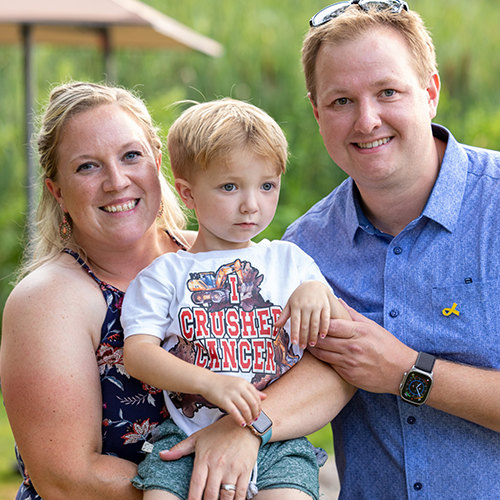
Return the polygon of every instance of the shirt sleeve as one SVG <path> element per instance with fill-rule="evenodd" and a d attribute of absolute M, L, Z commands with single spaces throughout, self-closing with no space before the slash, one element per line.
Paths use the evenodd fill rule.
<path fill-rule="evenodd" d="M 171 322 L 170 310 L 174 298 L 173 287 L 168 280 L 159 279 L 159 273 L 149 268 L 147 268 L 138 275 L 130 284 L 125 294 L 122 309 L 121 321 L 124 332 L 124 339 L 132 335 L 143 334 L 152 335 L 164 340 Z"/>

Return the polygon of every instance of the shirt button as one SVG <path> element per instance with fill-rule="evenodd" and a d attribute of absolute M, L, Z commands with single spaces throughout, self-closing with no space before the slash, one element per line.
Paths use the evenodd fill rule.
<path fill-rule="evenodd" d="M 396 255 L 400 255 L 403 251 L 404 250 L 400 247 L 395 247 L 393 250 L 394 254 Z"/>
<path fill-rule="evenodd" d="M 416 420 L 416 418 L 412 416 L 409 416 L 407 419 L 407 423 L 411 425 L 415 424 Z"/>
<path fill-rule="evenodd" d="M 421 490 L 423 486 L 422 484 L 423 483 L 417 482 L 413 485 L 414 489 L 414 490 L 419 491 Z"/>
<path fill-rule="evenodd" d="M 391 310 L 389 314 L 390 314 L 390 317 L 395 318 L 399 315 L 399 311 L 396 309 L 392 309 L 394 310 Z"/>

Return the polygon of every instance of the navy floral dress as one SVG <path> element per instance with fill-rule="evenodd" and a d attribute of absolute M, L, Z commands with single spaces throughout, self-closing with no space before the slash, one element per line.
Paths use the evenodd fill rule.
<path fill-rule="evenodd" d="M 141 448 L 145 441 L 152 437 L 156 428 L 168 417 L 162 391 L 132 378 L 126 371 L 123 364 L 123 331 L 120 321 L 121 309 L 124 293 L 96 277 L 78 254 L 68 249 L 63 250 L 73 256 L 99 286 L 107 304 L 107 311 L 101 332 L 101 340 L 96 353 L 96 359 L 100 375 L 102 394 L 102 420 L 103 454 L 113 455 L 139 464 L 145 456 Z M 16 453 L 20 470 L 24 480 L 16 496 L 16 500 L 42 500 L 31 483 L 28 472 L 16 447 Z M 180 248 L 185 249 L 182 245 L 170 235 Z"/>

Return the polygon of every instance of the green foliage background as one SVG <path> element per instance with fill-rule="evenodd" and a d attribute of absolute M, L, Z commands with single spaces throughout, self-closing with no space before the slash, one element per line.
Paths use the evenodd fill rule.
<path fill-rule="evenodd" d="M 325 5 L 325 0 L 144 0 L 150 5 L 196 30 L 217 40 L 225 46 L 225 55 L 217 60 L 198 53 L 130 50 L 116 52 L 116 83 L 138 90 L 146 100 L 154 118 L 166 134 L 179 109 L 168 105 L 179 99 L 209 100 L 221 96 L 229 96 L 250 101 L 266 110 L 280 123 L 286 133 L 292 154 L 283 184 L 280 204 L 275 220 L 262 236 L 279 239 L 288 224 L 324 196 L 345 177 L 332 162 L 325 151 L 306 95 L 300 63 L 301 41 L 307 30 L 309 17 Z M 434 37 L 443 86 L 437 122 L 449 127 L 460 141 L 500 150 L 500 65 L 499 46 L 500 4 L 486 0 L 412 0 L 410 6 L 421 14 Z M 26 208 L 22 63 L 22 52 L 20 46 L 0 46 L 0 308 L 11 289 L 9 284 L 20 257 Z M 104 81 L 102 57 L 98 49 L 57 47 L 40 45 L 35 49 L 37 112 L 43 106 L 51 87 L 68 79 Z"/>
<path fill-rule="evenodd" d="M 280 203 L 275 220 L 262 236 L 280 239 L 285 227 L 343 180 L 344 175 L 330 160 L 325 150 L 307 99 L 300 63 L 300 48 L 310 17 L 328 2 L 322 0 L 143 0 L 153 7 L 223 44 L 226 54 L 217 60 L 197 53 L 129 50 L 116 52 L 116 83 L 139 91 L 146 100 L 154 118 L 165 134 L 180 110 L 168 105 L 181 99 L 209 100 L 223 95 L 251 101 L 264 109 L 280 123 L 289 140 L 291 155 L 288 172 L 284 178 Z M 409 0 L 410 7 L 421 14 L 434 37 L 443 87 L 437 122 L 450 128 L 459 141 L 493 149 L 500 149 L 500 33 L 500 3 L 489 0 Z M 10 282 L 22 251 L 26 207 L 22 54 L 20 46 L 0 46 L 0 311 L 11 288 Z M 42 107 L 52 86 L 70 79 L 100 82 L 104 80 L 102 54 L 94 49 L 40 46 L 35 50 L 37 111 Z"/>

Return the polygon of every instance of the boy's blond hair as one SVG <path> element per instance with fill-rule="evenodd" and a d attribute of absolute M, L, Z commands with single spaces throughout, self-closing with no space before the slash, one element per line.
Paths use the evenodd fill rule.
<path fill-rule="evenodd" d="M 252 104 L 230 98 L 201 103 L 197 103 L 183 112 L 170 128 L 167 139 L 167 143 L 172 171 L 175 177 L 188 180 L 191 174 L 198 168 L 205 170 L 214 162 L 225 163 L 236 149 L 249 149 L 253 152 L 270 160 L 276 167 L 278 174 L 285 173 L 288 154 L 288 147 L 284 133 L 275 121 L 265 112 Z"/>
<path fill-rule="evenodd" d="M 316 82 L 316 59 L 322 44 L 331 44 L 336 45 L 355 40 L 370 31 L 379 28 L 392 28 L 402 36 L 408 45 L 415 69 L 423 89 L 427 87 L 431 75 L 437 71 L 437 65 L 434 45 L 431 37 L 418 13 L 403 10 L 399 13 L 392 13 L 387 10 L 379 11 L 371 9 L 367 12 L 361 9 L 356 5 L 352 5 L 342 14 L 319 27 L 311 27 L 304 40 L 302 50 L 302 63 L 308 92 L 314 105 L 317 105 Z"/>

